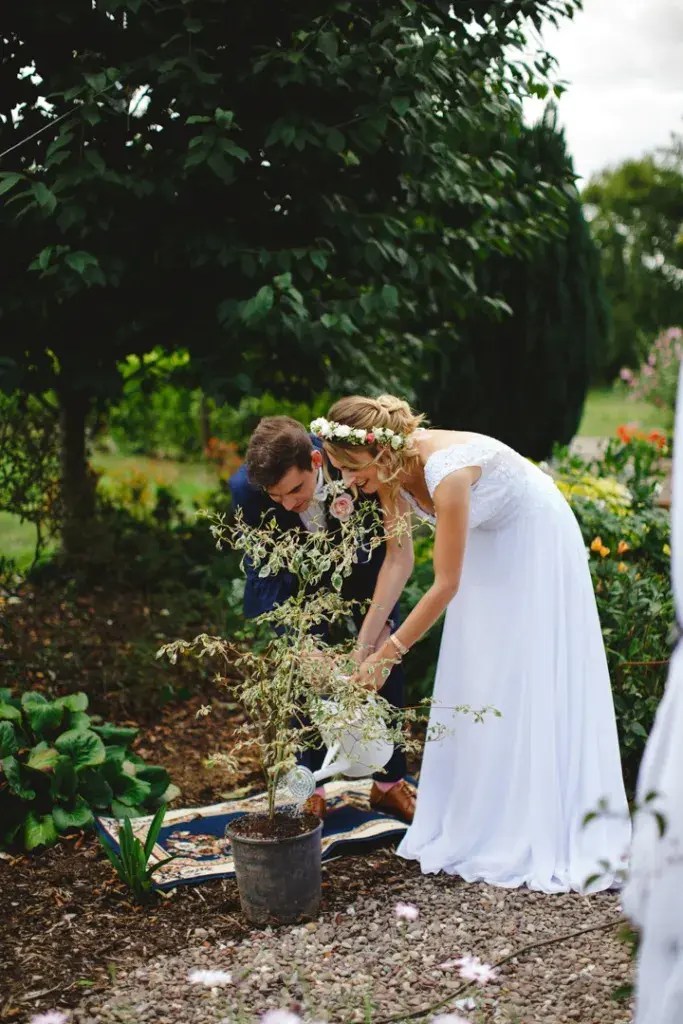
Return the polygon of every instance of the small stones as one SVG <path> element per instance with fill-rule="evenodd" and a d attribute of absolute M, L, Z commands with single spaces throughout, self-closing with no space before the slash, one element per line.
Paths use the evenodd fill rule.
<path fill-rule="evenodd" d="M 330 907 L 319 919 L 300 926 L 250 931 L 241 941 L 216 942 L 213 928 L 193 929 L 186 949 L 158 958 L 126 976 L 118 975 L 109 989 L 86 994 L 72 1016 L 74 1024 L 149 1024 L 218 1024 L 239 1019 L 246 1024 L 255 1024 L 266 1009 L 296 1009 L 304 1021 L 364 1021 L 367 1003 L 375 1017 L 415 1013 L 452 994 L 453 1002 L 440 1012 L 456 1012 L 457 1004 L 474 997 L 477 1009 L 467 1015 L 497 1024 L 574 1024 L 625 1024 L 630 1018 L 628 1007 L 611 999 L 612 992 L 632 979 L 632 965 L 614 930 L 583 934 L 561 944 L 531 950 L 503 964 L 496 982 L 483 988 L 464 988 L 457 967 L 443 971 L 438 965 L 468 954 L 494 964 L 530 944 L 618 918 L 616 894 L 599 894 L 587 900 L 577 895 L 549 895 L 466 884 L 448 876 L 422 876 L 398 864 L 390 883 L 382 882 L 372 889 L 372 896 Z M 187 984 L 188 972 L 194 969 L 226 970 L 233 975 L 233 985 L 214 994 Z M 420 906 L 419 921 L 397 925 L 393 909 L 399 900 Z"/>

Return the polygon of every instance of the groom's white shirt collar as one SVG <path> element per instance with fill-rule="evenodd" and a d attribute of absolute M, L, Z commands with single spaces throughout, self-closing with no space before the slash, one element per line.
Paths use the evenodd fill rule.
<path fill-rule="evenodd" d="M 312 500 L 308 508 L 303 512 L 299 514 L 304 527 L 310 532 L 318 532 L 326 527 L 326 517 L 323 502 L 327 495 L 327 487 L 322 468 L 319 468 L 317 480 Z"/>

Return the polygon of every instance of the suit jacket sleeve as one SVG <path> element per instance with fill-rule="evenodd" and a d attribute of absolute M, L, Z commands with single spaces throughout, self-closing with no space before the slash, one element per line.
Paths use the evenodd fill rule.
<path fill-rule="evenodd" d="M 286 571 L 262 579 L 249 560 L 245 558 L 245 572 L 246 578 L 243 607 L 246 618 L 254 618 L 280 604 L 292 595 L 294 587 L 294 578 Z M 241 467 L 229 480 L 229 484 L 234 510 L 241 509 L 245 522 L 251 526 L 258 526 L 264 514 L 272 509 L 263 494 L 249 482 L 245 467 Z"/>

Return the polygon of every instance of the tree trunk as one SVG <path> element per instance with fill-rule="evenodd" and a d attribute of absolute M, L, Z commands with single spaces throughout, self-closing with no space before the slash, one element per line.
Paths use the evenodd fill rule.
<path fill-rule="evenodd" d="M 203 391 L 200 398 L 199 417 L 199 428 L 201 448 L 203 453 L 207 448 L 210 436 L 210 415 L 208 401 Z"/>
<path fill-rule="evenodd" d="M 68 557 L 76 557 L 84 552 L 94 515 L 94 482 L 88 463 L 86 449 L 86 421 L 90 406 L 90 398 L 82 392 L 73 392 L 65 389 L 59 392 L 61 440 L 61 488 L 63 508 L 62 544 L 64 554 Z"/>

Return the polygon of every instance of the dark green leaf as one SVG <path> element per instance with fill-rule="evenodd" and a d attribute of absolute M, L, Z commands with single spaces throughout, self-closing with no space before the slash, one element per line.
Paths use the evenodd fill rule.
<path fill-rule="evenodd" d="M 61 833 L 73 828 L 81 829 L 91 825 L 94 819 L 92 813 L 85 800 L 81 797 L 77 797 L 73 807 L 62 807 L 58 806 L 53 808 L 52 815 L 56 827 Z"/>
<path fill-rule="evenodd" d="M 100 773 L 101 769 L 95 768 L 84 768 L 78 775 L 77 779 L 78 791 L 91 807 L 104 810 L 110 807 L 113 797 L 113 791 L 111 787 Z"/>
<path fill-rule="evenodd" d="M 28 767 L 38 771 L 46 772 L 54 768 L 58 761 L 59 757 L 57 750 L 49 746 L 45 743 L 40 743 L 31 750 L 26 763 Z"/>
<path fill-rule="evenodd" d="M 274 292 L 272 286 L 266 285 L 261 287 L 255 296 L 244 303 L 240 315 L 243 322 L 249 324 L 263 318 L 272 309 L 274 301 Z"/>
<path fill-rule="evenodd" d="M 57 699 L 56 703 L 70 711 L 75 712 L 85 712 L 89 703 L 87 695 L 83 692 L 76 692 Z"/>
<path fill-rule="evenodd" d="M 18 748 L 18 742 L 16 737 L 14 728 L 11 722 L 5 720 L 0 722 L 0 760 L 15 753 Z"/>
<path fill-rule="evenodd" d="M 119 745 L 123 747 L 129 746 L 136 738 L 139 732 L 138 728 L 133 727 L 117 726 L 109 723 L 105 723 L 101 725 L 96 725 L 92 727 L 94 732 L 98 734 L 107 745 Z"/>
<path fill-rule="evenodd" d="M 14 172 L 2 172 L 0 175 L 0 195 L 1 195 L 8 191 L 19 181 L 24 180 L 24 176 Z"/>
<path fill-rule="evenodd" d="M 334 32 L 322 32 L 318 34 L 317 46 L 319 51 L 323 53 L 328 59 L 332 60 L 336 58 L 338 54 L 338 41 Z"/>
<path fill-rule="evenodd" d="M 391 105 L 395 112 L 401 117 L 405 115 L 410 108 L 411 104 L 410 98 L 405 96 L 396 96 L 391 99 Z"/>
<path fill-rule="evenodd" d="M 35 790 L 29 787 L 23 780 L 21 767 L 19 762 L 15 757 L 10 755 L 2 759 L 0 765 L 5 775 L 10 790 L 13 794 L 22 799 L 28 801 L 35 799 L 36 795 Z"/>
<path fill-rule="evenodd" d="M 34 182 L 31 186 L 32 191 L 39 206 L 49 213 L 53 212 L 57 204 L 57 199 L 53 192 L 42 182 Z"/>
<path fill-rule="evenodd" d="M 25 820 L 23 832 L 25 848 L 29 851 L 43 845 L 49 846 L 57 840 L 57 834 L 52 815 L 37 816 L 33 812 L 29 812 Z"/>
<path fill-rule="evenodd" d="M 22 718 L 21 711 L 12 705 L 5 703 L 0 703 L 0 721 L 5 720 L 20 723 Z"/>
<path fill-rule="evenodd" d="M 55 745 L 60 753 L 69 756 L 76 770 L 89 766 L 100 764 L 105 760 L 105 748 L 101 739 L 93 731 L 70 730 L 57 738 Z"/>

